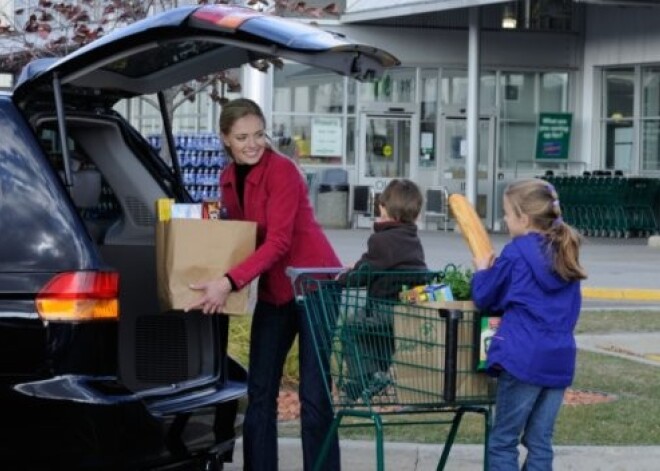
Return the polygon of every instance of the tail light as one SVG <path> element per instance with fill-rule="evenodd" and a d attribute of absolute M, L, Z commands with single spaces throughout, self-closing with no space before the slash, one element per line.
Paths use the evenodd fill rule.
<path fill-rule="evenodd" d="M 191 16 L 194 21 L 198 22 L 197 26 L 212 26 L 218 29 L 233 32 L 241 26 L 244 22 L 252 17 L 264 15 L 254 10 L 248 8 L 224 7 L 213 6 L 203 6 L 196 10 Z"/>
<path fill-rule="evenodd" d="M 118 319 L 119 315 L 118 290 L 119 282 L 119 273 L 112 272 L 78 271 L 80 272 L 66 272 L 57 275 L 47 283 L 37 296 L 36 301 L 37 312 L 43 320 L 70 321 L 74 322 L 83 321 Z"/>

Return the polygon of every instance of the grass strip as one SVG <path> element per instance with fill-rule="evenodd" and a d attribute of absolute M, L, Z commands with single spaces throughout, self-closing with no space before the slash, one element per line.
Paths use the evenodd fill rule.
<path fill-rule="evenodd" d="M 576 376 L 573 388 L 612 394 L 618 398 L 612 402 L 599 404 L 563 406 L 556 427 L 554 443 L 558 445 L 660 445 L 660 387 L 660 367 L 645 364 L 604 354 L 579 351 Z M 576 331 L 581 334 L 602 334 L 624 332 L 647 332 L 660 331 L 660 312 L 646 311 L 589 311 L 582 314 Z M 401 441 L 423 443 L 443 443 L 448 432 L 448 426 L 438 425 L 415 425 L 411 426 L 394 426 L 385 428 L 385 439 L 389 441 Z M 482 443 L 484 435 L 482 417 L 467 413 L 462 423 L 457 438 L 456 443 Z M 372 440 L 374 434 L 367 428 L 341 429 L 341 437 L 346 438 Z M 297 421 L 280 424 L 281 436 L 299 436 L 299 428 Z M 446 419 L 448 414 L 437 414 L 438 418 Z"/>

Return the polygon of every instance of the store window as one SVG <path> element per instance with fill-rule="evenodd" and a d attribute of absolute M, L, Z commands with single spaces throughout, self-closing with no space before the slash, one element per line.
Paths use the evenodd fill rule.
<path fill-rule="evenodd" d="M 568 109 L 568 75 L 565 73 L 551 73 L 541 73 L 540 105 L 540 109 L 544 112 L 561 112 Z"/>
<path fill-rule="evenodd" d="M 355 130 L 356 83 L 338 75 L 308 66 L 296 64 L 285 64 L 283 68 L 274 70 L 272 136 L 275 147 L 282 153 L 290 156 L 303 165 L 342 165 L 345 157 L 347 165 L 355 162 L 355 146 L 354 142 Z"/>
<path fill-rule="evenodd" d="M 499 143 L 499 168 L 510 170 L 534 167 L 537 122 L 539 113 L 548 112 L 567 112 L 569 107 L 568 92 L 568 72 L 513 72 L 503 71 L 499 76 L 500 116 Z"/>
<path fill-rule="evenodd" d="M 346 156 L 346 165 L 355 165 L 356 161 L 357 134 L 356 123 L 357 121 L 355 117 L 353 116 L 347 118 L 346 149 L 347 147 Z"/>
<path fill-rule="evenodd" d="M 643 91 L 642 96 L 643 101 L 642 134 L 642 159 L 641 166 L 643 171 L 647 171 L 656 172 L 660 171 L 660 66 L 653 66 L 642 69 L 642 76 Z"/>
<path fill-rule="evenodd" d="M 657 175 L 660 170 L 660 65 L 652 65 L 644 66 L 635 66 L 603 69 L 602 74 L 603 89 L 601 111 L 602 162 L 604 167 L 609 170 L 619 170 L 625 173 L 636 173 Z"/>
<path fill-rule="evenodd" d="M 420 141 L 420 167 L 434 167 L 436 160 L 436 144 L 437 140 L 436 135 L 438 107 L 438 69 L 423 69 L 421 72 L 421 83 L 420 87 L 421 93 Z"/>
<path fill-rule="evenodd" d="M 410 103 L 415 102 L 415 94 L 416 70 L 413 68 L 396 68 L 398 69 L 389 70 L 379 79 L 369 83 L 362 83 L 359 88 L 360 102 L 366 102 L 395 103 Z"/>
<path fill-rule="evenodd" d="M 631 67 L 605 70 L 603 75 L 604 89 L 604 97 L 602 122 L 604 149 L 604 164 L 607 169 L 620 170 L 626 173 L 633 171 L 634 165 L 634 139 L 635 79 L 635 69 Z"/>
<path fill-rule="evenodd" d="M 468 81 L 466 70 L 454 70 L 448 69 L 442 71 L 440 94 L 441 104 L 443 108 L 452 109 L 458 108 L 464 110 L 467 105 Z M 489 112 L 494 108 L 497 86 L 494 72 L 482 72 L 480 80 L 480 92 L 479 99 L 481 113 Z"/>
<path fill-rule="evenodd" d="M 295 64 L 285 64 L 281 70 L 276 70 L 274 77 L 274 110 L 281 112 L 314 113 L 342 113 L 344 97 L 344 81 L 343 77 L 308 66 Z"/>

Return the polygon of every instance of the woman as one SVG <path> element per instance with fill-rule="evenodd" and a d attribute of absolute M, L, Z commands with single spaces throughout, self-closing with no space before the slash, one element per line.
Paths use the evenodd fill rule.
<path fill-rule="evenodd" d="M 311 470 L 333 418 L 324 378 L 315 353 L 310 329 L 303 310 L 295 301 L 292 285 L 285 273 L 286 267 L 340 267 L 340 261 L 315 219 L 307 194 L 306 184 L 294 162 L 270 149 L 265 131 L 265 119 L 259 106 L 251 100 L 240 98 L 225 104 L 220 117 L 220 130 L 225 149 L 233 161 L 221 175 L 222 206 L 226 208 L 229 219 L 257 222 L 257 249 L 250 257 L 217 278 L 194 286 L 203 295 L 190 309 L 200 309 L 207 314 L 221 313 L 230 291 L 242 288 L 260 275 L 258 301 L 252 323 L 249 359 L 248 408 L 245 416 L 243 445 L 245 470 L 276 470 L 278 465 L 277 452 L 277 403 L 284 362 L 296 335 L 299 334 L 300 399 L 304 468 Z M 325 469 L 340 469 L 338 440 L 335 434 Z"/>

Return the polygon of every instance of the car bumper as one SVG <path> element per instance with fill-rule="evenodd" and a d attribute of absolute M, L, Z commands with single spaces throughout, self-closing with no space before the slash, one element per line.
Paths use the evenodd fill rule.
<path fill-rule="evenodd" d="M 215 383 L 200 387 L 186 389 L 174 386 L 153 391 L 134 394 L 119 387 L 109 378 L 66 375 L 46 380 L 17 384 L 1 403 L 7 418 L 0 427 L 0 457 L 15 469 L 59 469 L 63 466 L 67 469 L 156 469 L 200 461 L 214 455 L 230 460 L 235 438 L 240 435 L 247 398 L 247 384 L 243 381 L 229 380 L 221 384 Z"/>

